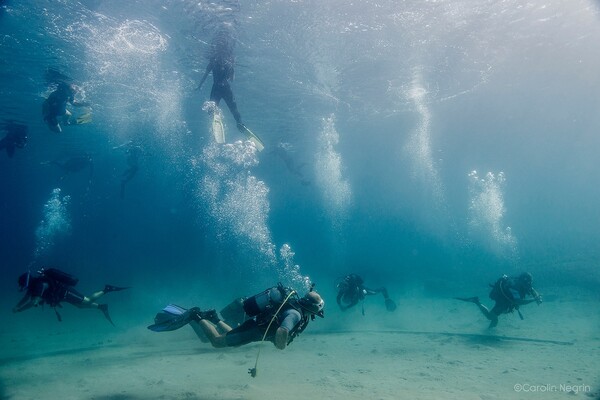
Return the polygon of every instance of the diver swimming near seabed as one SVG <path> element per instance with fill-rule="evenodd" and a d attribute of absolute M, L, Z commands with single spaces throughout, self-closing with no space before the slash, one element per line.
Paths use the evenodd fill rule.
<path fill-rule="evenodd" d="M 17 123 L 13 121 L 8 121 L 0 124 L 0 130 L 5 131 L 6 135 L 0 140 L 0 151 L 5 150 L 9 158 L 13 158 L 16 148 L 22 149 L 26 146 L 28 139 L 28 130 L 27 126 Z"/>
<path fill-rule="evenodd" d="M 55 268 L 46 268 L 42 267 L 35 275 L 29 272 L 24 273 L 18 277 L 18 283 L 20 291 L 26 290 L 25 295 L 13 309 L 14 313 L 21 312 L 33 307 L 37 307 L 46 304 L 54 309 L 58 320 L 62 322 L 62 318 L 56 309 L 62 307 L 61 302 L 67 302 L 79 308 L 95 308 L 101 311 L 107 320 L 113 325 L 114 324 L 108 312 L 108 304 L 97 304 L 95 301 L 107 293 L 128 289 L 128 287 L 119 287 L 107 284 L 103 289 L 88 296 L 83 295 L 74 288 L 77 284 L 79 279 L 65 272 Z"/>
<path fill-rule="evenodd" d="M 489 295 L 490 299 L 494 300 L 495 304 L 491 310 L 481 303 L 478 297 L 470 297 L 466 298 L 458 297 L 454 299 L 473 303 L 478 306 L 483 315 L 490 321 L 489 328 L 497 327 L 498 321 L 498 317 L 503 314 L 511 313 L 517 311 L 521 319 L 524 319 L 519 307 L 536 301 L 539 306 L 542 302 L 542 297 L 532 286 L 532 275 L 526 272 L 516 277 L 509 277 L 505 275 L 498 279 L 494 284 L 490 284 L 491 290 Z M 529 295 L 533 299 L 526 299 Z"/>
<path fill-rule="evenodd" d="M 336 286 L 338 293 L 336 299 L 338 305 L 343 312 L 358 304 L 359 301 L 363 301 L 366 296 L 371 296 L 380 293 L 383 295 L 386 309 L 391 312 L 395 310 L 397 306 L 394 301 L 390 298 L 387 290 L 384 286 L 376 289 L 370 289 L 364 286 L 364 281 L 358 274 L 348 274 L 339 280 Z M 364 316 L 364 304 L 361 311 Z"/>
<path fill-rule="evenodd" d="M 212 345 L 217 348 L 228 347 L 235 347 L 264 340 L 272 342 L 277 348 L 282 350 L 294 340 L 307 326 L 309 322 L 317 316 L 323 317 L 324 301 L 318 293 L 311 290 L 303 297 L 299 297 L 295 290 L 280 284 L 248 298 L 236 299 L 230 305 L 226 307 L 228 315 L 238 315 L 239 319 L 234 320 L 230 319 L 227 323 L 219 317 L 218 313 L 213 309 L 203 311 L 198 307 L 194 307 L 188 310 L 171 304 L 166 307 L 156 315 L 154 324 L 147 327 L 152 331 L 159 332 L 175 330 L 189 324 L 194 330 L 200 339 L 208 338 Z M 233 328 L 229 325 L 240 324 Z"/>

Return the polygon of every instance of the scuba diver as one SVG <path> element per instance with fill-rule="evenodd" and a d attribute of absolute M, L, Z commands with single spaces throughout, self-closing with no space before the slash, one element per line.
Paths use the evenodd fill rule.
<path fill-rule="evenodd" d="M 169 305 L 155 316 L 155 324 L 148 326 L 150 330 L 158 332 L 176 330 L 188 324 L 192 327 L 200 339 L 204 341 L 210 341 L 213 347 L 218 348 L 239 346 L 254 342 L 271 341 L 278 349 L 282 350 L 298 336 L 316 316 L 323 317 L 324 302 L 320 295 L 311 289 L 304 297 L 299 297 L 296 291 L 280 284 L 251 297 L 237 299 L 225 308 L 229 316 L 236 315 L 235 320 L 222 321 L 214 309 L 202 311 L 197 307 L 187 310 L 175 305 Z M 232 326 L 237 323 L 242 323 L 232 329 Z"/>
<path fill-rule="evenodd" d="M 85 168 L 89 168 L 90 173 L 89 178 L 91 182 L 93 175 L 93 159 L 89 153 L 83 153 L 83 154 L 76 156 L 71 157 L 63 161 L 54 160 L 47 162 L 42 162 L 43 165 L 50 164 L 54 165 L 60 168 L 64 172 L 60 179 L 64 179 L 64 177 L 70 173 L 74 173 L 79 172 L 85 169 Z"/>
<path fill-rule="evenodd" d="M 519 307 L 536 301 L 539 306 L 542 302 L 542 297 L 532 286 L 532 275 L 526 272 L 516 277 L 509 277 L 505 275 L 498 279 L 495 284 L 490 284 L 491 290 L 489 295 L 490 299 L 494 300 L 495 304 L 491 310 L 481 303 L 478 297 L 463 298 L 457 297 L 454 299 L 474 303 L 490 322 L 489 328 L 497 327 L 498 321 L 498 317 L 502 314 L 508 314 L 517 311 L 521 320 L 523 320 L 523 316 L 520 311 Z M 528 294 L 533 299 L 527 299 Z"/>
<path fill-rule="evenodd" d="M 78 124 L 82 124 L 91 122 L 91 112 L 86 112 L 73 121 L 71 120 L 72 114 L 67 108 L 67 105 L 70 104 L 75 107 L 88 107 L 90 103 L 75 100 L 75 96 L 80 90 L 73 84 L 67 82 L 64 78 L 68 78 L 54 70 L 54 74 L 58 74 L 60 78 L 55 89 L 43 103 L 42 108 L 43 119 L 50 130 L 57 133 L 61 133 L 62 129 L 59 121 L 59 117 L 61 123 L 65 125 Z M 48 79 L 49 72 L 46 73 Z"/>
<path fill-rule="evenodd" d="M 113 147 L 114 150 L 126 147 L 125 149 L 127 166 L 126 170 L 122 173 L 120 189 L 120 195 L 121 199 L 124 199 L 125 191 L 125 185 L 131 180 L 135 177 L 139 169 L 139 159 L 144 153 L 143 148 L 139 145 L 135 145 L 133 141 L 130 141 L 119 146 Z"/>
<path fill-rule="evenodd" d="M 238 130 L 243 133 L 246 133 L 247 129 L 243 123 L 235 101 L 233 93 L 229 82 L 234 79 L 234 61 L 233 48 L 235 44 L 235 39 L 232 33 L 230 24 L 225 24 L 223 28 L 216 33 L 213 39 L 209 56 L 209 61 L 204 74 L 197 88 L 200 90 L 208 76 L 212 71 L 213 83 L 210 95 L 210 99 L 218 108 L 221 98 L 225 101 L 236 122 Z M 215 110 L 212 112 L 219 112 Z"/>
<path fill-rule="evenodd" d="M 275 155 L 283 161 L 288 171 L 294 175 L 299 178 L 301 184 L 308 187 L 311 183 L 304 175 L 302 171 L 307 165 L 307 163 L 303 162 L 297 165 L 291 155 L 292 151 L 292 144 L 280 142 L 269 154 Z"/>
<path fill-rule="evenodd" d="M 376 289 L 371 289 L 367 288 L 363 285 L 364 281 L 358 274 L 349 274 L 339 280 L 336 286 L 338 290 L 336 300 L 342 312 L 356 305 L 359 301 L 363 301 L 365 297 L 382 293 L 383 297 L 384 297 L 386 309 L 391 312 L 396 309 L 396 305 L 394 301 L 390 299 L 387 289 L 383 287 Z M 364 306 L 363 304 L 362 313 L 364 316 Z"/>
<path fill-rule="evenodd" d="M 35 276 L 29 272 L 24 273 L 18 277 L 18 283 L 20 291 L 26 290 L 25 295 L 13 309 L 14 313 L 21 312 L 33 307 L 46 304 L 53 308 L 59 321 L 63 321 L 56 308 L 62 307 L 61 302 L 67 302 L 79 308 L 95 308 L 100 310 L 108 321 L 114 326 L 114 324 L 108 312 L 108 304 L 97 304 L 95 301 L 107 293 L 129 289 L 126 287 L 118 287 L 110 285 L 105 285 L 104 289 L 95 293 L 90 296 L 84 296 L 73 287 L 80 281 L 73 276 L 56 268 L 46 268 L 42 267 Z"/>
<path fill-rule="evenodd" d="M 27 126 L 13 122 L 12 120 L 7 122 L 3 123 L 1 129 L 6 132 L 5 137 L 0 140 L 0 151 L 5 150 L 9 158 L 13 158 L 16 148 L 24 148 L 27 143 L 28 137 L 28 130 Z"/>

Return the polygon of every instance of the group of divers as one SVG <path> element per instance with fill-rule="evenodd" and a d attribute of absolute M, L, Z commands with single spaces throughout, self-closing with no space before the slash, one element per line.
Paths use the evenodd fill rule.
<path fill-rule="evenodd" d="M 81 90 L 70 78 L 54 69 L 50 68 L 45 73 L 46 82 L 54 89 L 42 104 L 42 119 L 50 131 L 57 133 L 63 133 L 63 126 L 87 124 L 92 121 L 90 102 L 78 100 L 77 97 Z M 23 149 L 28 142 L 28 126 L 11 120 L 0 123 L 0 130 L 6 133 L 0 141 L 0 151 L 5 151 L 9 159 L 14 156 L 16 149 Z M 124 197 L 125 184 L 134 178 L 139 168 L 139 159 L 145 153 L 142 147 L 132 141 L 113 147 L 114 150 L 124 149 L 126 156 L 127 167 L 121 175 L 121 198 Z M 90 181 L 93 175 L 93 157 L 87 152 L 64 159 L 42 162 L 41 164 L 53 165 L 60 169 L 62 173 L 61 180 L 69 173 L 76 173 L 88 169 Z M 83 108 L 82 113 L 75 113 L 74 108 Z"/>
<path fill-rule="evenodd" d="M 174 304 L 169 304 L 155 316 L 153 324 L 147 328 L 155 332 L 175 331 L 189 324 L 202 342 L 210 342 L 214 348 L 235 347 L 254 342 L 270 341 L 281 351 L 308 327 L 308 323 L 318 317 L 324 317 L 324 298 L 314 290 L 314 284 L 302 297 L 295 289 L 279 284 L 252 296 L 237 298 L 221 310 L 194 307 L 187 309 Z M 57 268 L 42 268 L 36 273 L 26 272 L 18 277 L 18 287 L 26 294 L 13 309 L 14 313 L 44 305 L 53 308 L 60 322 L 61 317 L 57 310 L 64 301 L 79 308 L 94 308 L 100 310 L 109 322 L 113 323 L 106 304 L 100 304 L 96 301 L 107 293 L 121 291 L 129 288 L 109 285 L 87 297 L 75 289 L 78 278 Z M 517 311 L 522 320 L 520 307 L 533 302 L 542 303 L 541 295 L 532 287 L 532 275 L 526 272 L 517 276 L 509 277 L 504 275 L 491 285 L 489 296 L 495 303 L 490 310 L 476 297 L 457 297 L 458 300 L 474 303 L 490 322 L 490 329 L 497 325 L 499 316 Z M 367 296 L 382 294 L 387 311 L 393 312 L 397 307 L 385 287 L 374 289 L 366 287 L 362 278 L 356 274 L 349 274 L 336 281 L 337 296 L 336 301 L 341 311 L 345 311 L 363 302 Z"/>
<path fill-rule="evenodd" d="M 270 341 L 279 349 L 283 349 L 308 327 L 308 323 L 318 317 L 324 317 L 324 299 L 312 288 L 303 296 L 292 288 L 279 284 L 253 296 L 237 298 L 218 313 L 216 309 L 184 308 L 171 303 L 157 314 L 152 325 L 147 328 L 154 332 L 172 331 L 190 325 L 201 340 L 217 348 L 241 346 L 253 342 Z M 113 323 L 108 311 L 108 305 L 96 302 L 105 294 L 124 290 L 128 287 L 107 285 L 101 290 L 87 297 L 76 290 L 77 278 L 57 268 L 45 267 L 35 273 L 27 272 L 18 277 L 18 286 L 25 294 L 12 311 L 19 312 L 35 307 L 46 305 L 54 309 L 57 319 L 62 320 L 58 310 L 62 303 L 68 303 L 80 308 L 94 308 L 100 310 L 109 322 Z M 61 133 L 64 125 L 77 125 L 91 122 L 91 110 L 88 102 L 76 100 L 79 89 L 69 78 L 51 70 L 55 89 L 43 103 L 42 114 L 44 122 L 52 132 Z M 490 327 L 496 327 L 500 315 L 517 311 L 521 317 L 520 307 L 533 302 L 541 303 L 541 297 L 533 287 L 531 274 L 524 273 L 513 277 L 503 276 L 491 285 L 490 297 L 495 303 L 491 309 L 482 304 L 478 297 L 460 297 L 455 299 L 474 303 L 490 322 Z M 202 86 L 209 73 L 214 77 L 210 98 L 217 108 L 221 99 L 225 101 L 235 120 L 237 128 L 244 133 L 251 133 L 242 122 L 229 82 L 234 77 L 232 52 L 218 45 L 223 41 L 217 41 L 199 86 Z M 365 286 L 362 278 L 356 274 L 349 274 L 338 280 L 336 301 L 341 311 L 345 311 L 363 302 L 367 296 L 382 294 L 386 309 L 392 313 L 397 307 L 384 287 L 372 289 Z M 0 126 L 7 133 L 0 141 L 0 151 L 5 150 L 9 157 L 13 156 L 17 148 L 23 148 L 27 142 L 27 126 L 10 121 Z M 122 175 L 121 186 L 121 196 L 127 182 L 135 176 L 138 169 L 138 160 L 144 152 L 140 146 L 130 142 L 113 148 L 126 148 L 128 167 Z M 92 168 L 91 156 L 86 154 L 61 162 L 51 162 L 66 172 L 74 172 L 87 167 Z M 274 153 L 281 157 L 290 171 L 299 177 L 303 184 L 309 184 L 301 172 L 303 164 L 295 165 L 284 146 L 278 146 Z M 75 117 L 71 111 L 72 107 L 86 107 L 87 111 Z"/>

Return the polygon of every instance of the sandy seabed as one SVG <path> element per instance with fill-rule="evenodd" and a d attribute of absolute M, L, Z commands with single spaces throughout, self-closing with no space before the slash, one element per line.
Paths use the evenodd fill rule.
<path fill-rule="evenodd" d="M 58 323 L 49 310 L 31 310 L 29 315 L 3 315 L 5 323 L 0 332 L 0 399 L 75 399 L 98 400 L 175 399 L 521 399 L 600 399 L 600 302 L 596 294 L 578 295 L 566 300 L 548 301 L 538 308 L 535 304 L 522 308 L 526 319 L 521 321 L 516 314 L 502 316 L 498 328 L 491 330 L 474 305 L 453 300 L 414 296 L 398 299 L 398 310 L 388 314 L 377 301 L 368 301 L 364 317 L 359 307 L 346 313 L 331 309 L 323 320 L 317 320 L 284 351 L 277 351 L 271 343 L 262 344 L 256 378 L 246 372 L 255 365 L 259 344 L 253 344 L 237 348 L 220 350 L 198 340 L 188 327 L 175 332 L 154 333 L 147 330 L 141 320 L 128 327 L 120 327 L 128 315 L 115 313 L 116 329 L 88 310 L 65 310 L 64 322 Z M 35 330 L 24 323 L 35 316 L 40 319 Z M 147 322 L 151 322 L 153 314 L 149 311 Z"/>

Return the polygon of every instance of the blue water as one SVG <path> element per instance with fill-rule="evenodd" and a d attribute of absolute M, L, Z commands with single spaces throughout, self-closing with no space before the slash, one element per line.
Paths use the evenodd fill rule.
<path fill-rule="evenodd" d="M 415 2 L 381 1 L 198 1 L 8 0 L 0 3 L 0 122 L 15 121 L 28 127 L 30 141 L 11 158 L 0 153 L 0 240 L 2 305 L 7 309 L 19 300 L 15 279 L 24 270 L 54 264 L 79 276 L 87 291 L 109 282 L 134 287 L 121 304 L 132 312 L 143 303 L 149 310 L 185 292 L 186 300 L 214 295 L 220 304 L 237 295 L 253 293 L 279 281 L 302 290 L 314 281 L 333 307 L 335 278 L 350 272 L 360 273 L 375 286 L 385 281 L 397 300 L 411 287 L 423 287 L 428 294 L 451 295 L 482 291 L 500 275 L 531 271 L 537 289 L 562 284 L 597 290 L 600 283 L 599 133 L 600 121 L 600 10 L 596 1 Z M 230 112 L 222 102 L 228 145 L 213 144 L 208 115 L 201 109 L 209 94 L 212 78 L 198 91 L 213 33 L 226 22 L 235 40 L 236 74 L 232 86 L 244 123 L 264 140 L 266 149 L 258 153 L 237 130 Z M 93 123 L 66 127 L 61 135 L 51 132 L 41 120 L 41 104 L 53 89 L 43 76 L 50 67 L 74 80 L 93 109 Z M 124 199 L 119 196 L 120 176 L 127 167 L 124 149 L 112 149 L 131 140 L 144 147 L 138 174 L 127 184 Z M 87 152 L 93 156 L 93 176 L 84 171 L 65 175 L 47 161 L 62 160 Z"/>

